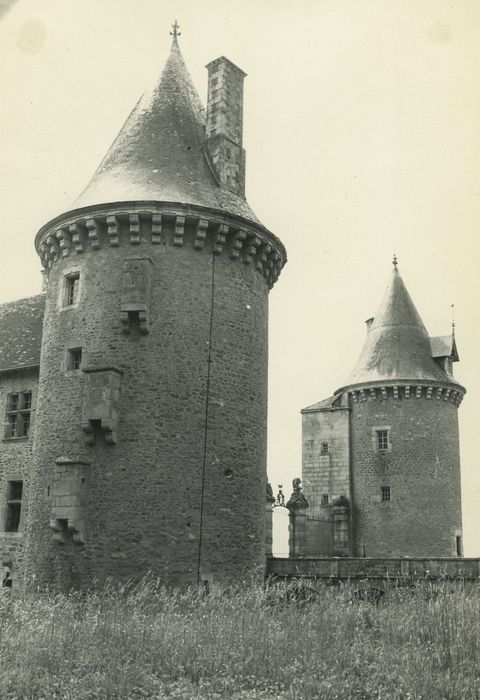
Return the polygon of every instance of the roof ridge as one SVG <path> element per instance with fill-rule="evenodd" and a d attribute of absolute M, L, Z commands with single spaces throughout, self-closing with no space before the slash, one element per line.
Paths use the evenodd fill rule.
<path fill-rule="evenodd" d="M 0 302 L 0 308 L 6 306 L 11 305 L 25 301 L 36 299 L 40 297 L 46 297 L 46 293 L 47 292 L 43 291 L 35 295 L 31 295 L 27 297 L 22 297 L 18 299 L 13 300 L 4 302 Z"/>

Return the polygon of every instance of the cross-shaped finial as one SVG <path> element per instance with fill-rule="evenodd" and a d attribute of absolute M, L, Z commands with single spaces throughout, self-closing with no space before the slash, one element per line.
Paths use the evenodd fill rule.
<path fill-rule="evenodd" d="M 394 254 L 393 259 L 393 264 L 395 268 L 396 270 L 397 268 L 398 262 L 396 254 Z"/>
<path fill-rule="evenodd" d="M 178 36 L 182 35 L 180 34 L 182 33 L 177 30 L 181 27 L 180 26 L 177 21 L 176 19 L 174 23 L 172 26 L 173 31 L 170 32 L 170 36 L 171 34 L 176 40 L 177 36 Z"/>

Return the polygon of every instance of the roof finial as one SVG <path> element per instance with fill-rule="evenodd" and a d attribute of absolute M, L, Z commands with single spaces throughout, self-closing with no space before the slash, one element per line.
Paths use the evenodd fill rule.
<path fill-rule="evenodd" d="M 393 263 L 395 270 L 397 269 L 398 261 L 396 254 L 394 253 L 393 259 Z"/>
<path fill-rule="evenodd" d="M 455 335 L 455 309 L 454 304 L 451 304 L 452 314 L 452 337 L 456 336 Z"/>
<path fill-rule="evenodd" d="M 171 34 L 174 38 L 174 41 L 176 41 L 177 37 L 181 35 L 181 34 L 182 33 L 177 30 L 181 27 L 180 26 L 175 18 L 175 21 L 173 25 L 172 26 L 173 31 L 170 31 L 170 36 Z"/>

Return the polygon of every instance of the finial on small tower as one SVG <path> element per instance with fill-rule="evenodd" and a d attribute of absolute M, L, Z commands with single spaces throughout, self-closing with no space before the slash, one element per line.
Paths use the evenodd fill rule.
<path fill-rule="evenodd" d="M 452 314 L 452 337 L 456 336 L 455 335 L 455 309 L 454 304 L 451 304 Z"/>
<path fill-rule="evenodd" d="M 174 38 L 174 41 L 176 41 L 178 36 L 182 35 L 180 34 L 182 33 L 178 31 L 180 27 L 180 26 L 175 18 L 175 21 L 173 25 L 172 26 L 173 31 L 170 31 L 170 36 L 171 34 Z"/>
<path fill-rule="evenodd" d="M 397 269 L 398 261 L 396 254 L 394 253 L 393 259 L 393 263 L 395 270 Z"/>

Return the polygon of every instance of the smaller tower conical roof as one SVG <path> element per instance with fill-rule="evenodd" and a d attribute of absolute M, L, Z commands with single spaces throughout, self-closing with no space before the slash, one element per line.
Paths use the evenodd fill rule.
<path fill-rule="evenodd" d="M 453 384 L 457 384 L 433 358 L 429 335 L 401 278 L 395 258 L 392 276 L 381 303 L 369 328 L 368 334 L 359 359 L 345 386 L 383 382 L 408 381 L 419 381 L 423 380 Z"/>
<path fill-rule="evenodd" d="M 170 53 L 160 78 L 145 92 L 136 105 L 89 183 L 74 204 L 75 208 L 115 202 L 136 201 L 163 201 L 204 206 L 241 216 L 256 223 L 260 223 L 245 199 L 221 188 L 212 171 L 205 151 L 205 110 L 196 91 L 184 61 L 175 34 Z"/>

